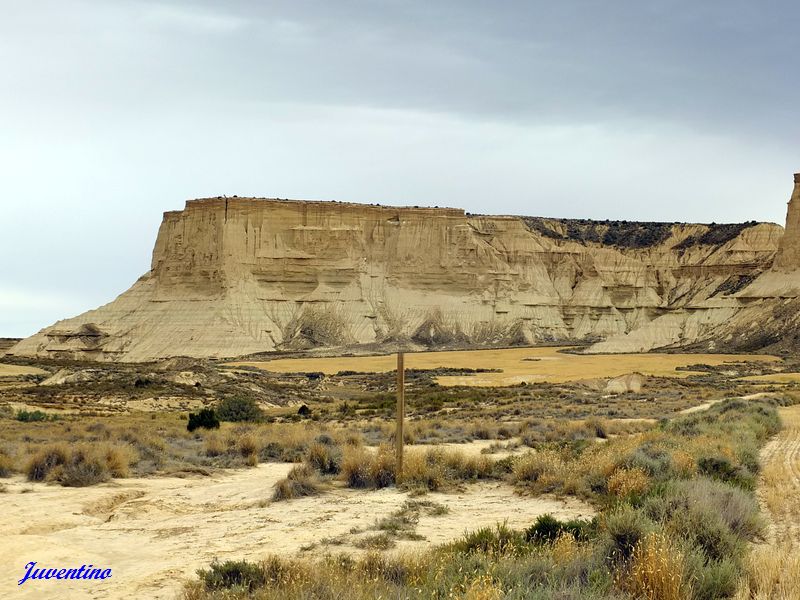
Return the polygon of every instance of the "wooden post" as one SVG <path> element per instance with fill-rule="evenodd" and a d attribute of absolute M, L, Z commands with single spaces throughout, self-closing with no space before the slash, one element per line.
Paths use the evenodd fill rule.
<path fill-rule="evenodd" d="M 396 481 L 399 483 L 402 479 L 403 472 L 404 420 L 405 407 L 404 390 L 404 352 L 397 352 L 397 378 L 396 382 L 397 398 L 396 448 Z"/>

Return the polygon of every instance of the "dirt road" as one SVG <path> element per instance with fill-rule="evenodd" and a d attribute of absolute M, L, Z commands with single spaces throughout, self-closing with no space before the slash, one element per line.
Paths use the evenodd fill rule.
<path fill-rule="evenodd" d="M 748 577 L 737 596 L 737 600 L 751 599 L 764 600 L 797 600 L 800 596 L 800 489 L 800 405 L 781 409 L 780 413 L 783 424 L 783 430 L 764 447 L 761 454 L 762 474 L 759 482 L 758 495 L 762 509 L 769 518 L 769 529 L 765 543 L 754 546 L 750 560 Z"/>

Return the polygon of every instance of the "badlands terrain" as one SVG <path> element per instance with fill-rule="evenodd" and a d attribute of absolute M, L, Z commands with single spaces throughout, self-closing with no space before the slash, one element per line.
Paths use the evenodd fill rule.
<path fill-rule="evenodd" d="M 110 304 L 52 325 L 26 340 L 0 340 L 0 527 L 3 534 L 1 597 L 80 598 L 572 598 L 625 599 L 798 598 L 800 455 L 800 361 L 796 353 L 800 255 L 800 176 L 796 176 L 785 229 L 778 225 L 603 222 L 465 214 L 462 210 L 236 198 L 199 199 L 163 216 L 150 271 Z M 46 567 L 88 563 L 113 569 L 112 579 L 94 583 L 32 580 L 16 585 L 31 559 Z M 401 471 L 395 456 L 396 350 L 406 350 L 404 459 Z"/>
<path fill-rule="evenodd" d="M 165 213 L 154 247 L 151 268 L 130 289 L 105 306 L 55 324 L 9 349 L 12 356 L 138 362 L 184 355 L 207 358 L 229 358 L 262 352 L 319 349 L 364 352 L 485 346 L 530 345 L 543 342 L 582 343 L 595 352 L 635 352 L 682 346 L 722 351 L 794 348 L 800 290 L 800 177 L 798 173 L 787 214 L 787 229 L 770 223 L 710 224 L 611 222 L 477 215 L 457 209 L 405 207 L 245 198 L 215 198 L 189 201 L 184 210 Z"/>

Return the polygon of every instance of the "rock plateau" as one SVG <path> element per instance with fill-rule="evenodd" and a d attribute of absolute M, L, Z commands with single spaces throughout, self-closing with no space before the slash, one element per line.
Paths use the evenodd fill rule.
<path fill-rule="evenodd" d="M 20 356 L 123 361 L 146 361 L 176 356 L 231 357 L 270 351 L 360 347 L 381 351 L 403 346 L 435 348 L 567 342 L 592 342 L 591 352 L 623 352 L 682 346 L 716 350 L 774 348 L 790 343 L 799 330 L 800 264 L 800 175 L 795 175 L 795 188 L 788 209 L 786 234 L 779 225 L 753 222 L 731 225 L 595 221 L 467 214 L 460 209 L 379 206 L 345 203 L 246 198 L 213 198 L 187 201 L 184 210 L 165 213 L 156 241 L 150 269 L 130 289 L 105 306 L 59 322 L 16 344 L 9 353 Z"/>

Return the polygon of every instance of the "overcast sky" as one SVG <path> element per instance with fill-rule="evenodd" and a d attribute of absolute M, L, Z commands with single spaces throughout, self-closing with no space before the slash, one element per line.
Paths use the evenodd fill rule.
<path fill-rule="evenodd" d="M 185 199 L 226 194 L 462 207 L 473 212 L 607 219 L 727 222 L 755 219 L 783 223 L 794 171 L 800 171 L 800 2 L 733 0 L 502 1 L 258 1 L 0 0 L 0 336 L 26 336 L 57 320 L 110 301 L 147 270 L 162 211 L 182 208 Z"/>

